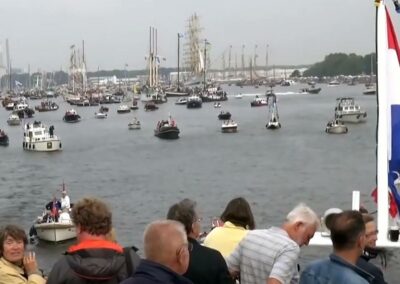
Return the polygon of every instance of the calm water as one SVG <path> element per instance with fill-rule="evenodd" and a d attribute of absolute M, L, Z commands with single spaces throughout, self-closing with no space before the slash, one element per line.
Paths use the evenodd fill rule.
<path fill-rule="evenodd" d="M 221 134 L 220 129 L 221 123 L 217 118 L 220 109 L 214 109 L 213 103 L 205 103 L 201 109 L 188 109 L 184 106 L 174 105 L 174 98 L 154 112 L 144 112 L 140 103 L 141 109 L 129 114 L 116 114 L 117 105 L 110 105 L 109 117 L 104 120 L 94 119 L 94 113 L 99 107 L 76 107 L 83 120 L 75 125 L 62 122 L 63 113 L 71 107 L 57 98 L 60 108 L 57 112 L 36 113 L 35 119 L 55 127 L 55 133 L 62 139 L 64 151 L 56 153 L 29 153 L 22 150 L 22 126 L 10 127 L 6 123 L 9 112 L 0 108 L 0 128 L 4 128 L 10 137 L 10 147 L 0 149 L 0 224 L 18 223 L 28 230 L 32 222 L 42 211 L 44 205 L 59 188 L 64 179 L 72 201 L 85 196 L 96 196 L 105 199 L 113 210 L 114 221 L 119 241 L 125 245 L 142 246 L 141 238 L 145 225 L 155 219 L 164 218 L 170 205 L 186 197 L 196 200 L 204 221 L 204 228 L 208 230 L 211 217 L 220 215 L 229 199 L 242 195 L 252 203 L 258 229 L 274 224 L 279 225 L 288 211 L 300 201 L 304 201 L 321 214 L 329 207 L 351 208 L 351 190 L 361 190 L 361 201 L 372 211 L 375 207 L 369 195 L 375 184 L 375 146 L 376 106 L 375 96 L 362 96 L 363 86 L 347 86 L 329 87 L 323 85 L 321 95 L 302 95 L 293 93 L 305 86 L 277 87 L 279 112 L 283 128 L 277 131 L 266 131 L 267 107 L 251 108 L 250 103 L 255 93 L 264 93 L 265 89 L 226 87 L 228 94 L 233 96 L 238 93 L 253 94 L 239 99 L 231 98 L 222 104 L 224 110 L 230 111 L 239 125 L 239 132 L 235 134 Z M 368 123 L 357 125 L 349 125 L 349 133 L 345 135 L 327 135 L 324 131 L 327 121 L 333 117 L 335 101 L 338 96 L 354 96 L 356 100 L 368 113 Z M 175 141 L 161 140 L 153 136 L 153 130 L 158 120 L 167 118 L 169 112 L 176 118 L 182 137 Z M 39 244 L 33 247 L 37 252 L 41 266 L 47 271 L 69 244 L 60 245 Z M 302 260 L 305 264 L 311 259 L 328 254 L 330 249 L 307 248 L 303 251 Z M 399 263 L 399 255 L 396 251 L 390 261 L 386 277 L 392 282 L 400 276 L 394 269 Z M 143 123 L 140 131 L 128 130 L 127 124 L 136 115 Z M 37 105 L 40 101 L 30 101 L 31 106 Z"/>

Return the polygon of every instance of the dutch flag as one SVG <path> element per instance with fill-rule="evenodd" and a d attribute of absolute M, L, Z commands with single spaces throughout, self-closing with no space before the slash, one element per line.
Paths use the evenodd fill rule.
<path fill-rule="evenodd" d="M 383 1 L 378 4 L 377 13 L 377 53 L 378 75 L 378 104 L 379 108 L 378 127 L 377 167 L 378 187 L 378 222 L 379 234 L 378 239 L 385 239 L 389 223 L 388 208 L 389 189 L 395 200 L 398 210 L 400 207 L 400 196 L 394 184 L 400 181 L 398 173 L 400 172 L 400 51 L 395 31 L 388 10 Z"/>

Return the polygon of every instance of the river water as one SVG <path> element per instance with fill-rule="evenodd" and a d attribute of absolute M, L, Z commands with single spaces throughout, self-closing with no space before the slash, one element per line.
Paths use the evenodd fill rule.
<path fill-rule="evenodd" d="M 106 200 L 113 212 L 113 220 L 119 241 L 124 245 L 142 246 L 142 234 L 146 224 L 156 219 L 165 218 L 169 206 L 186 197 L 196 200 L 205 231 L 209 228 L 212 217 L 220 215 L 229 200 L 241 195 L 250 202 L 254 213 L 257 227 L 262 228 L 280 224 L 287 213 L 300 201 L 307 203 L 321 215 L 329 207 L 351 208 L 351 191 L 360 189 L 362 203 L 372 211 L 376 210 L 369 193 L 375 185 L 376 165 L 375 149 L 376 109 L 376 97 L 362 95 L 363 85 L 330 87 L 323 85 L 320 95 L 302 95 L 297 93 L 303 85 L 277 88 L 279 113 L 283 129 L 275 131 L 266 130 L 267 107 L 251 108 L 250 103 L 256 93 L 265 94 L 265 88 L 224 86 L 231 98 L 222 104 L 222 110 L 230 111 L 239 125 L 237 134 L 224 134 L 220 132 L 221 122 L 216 118 L 221 109 L 215 109 L 212 103 L 204 103 L 202 109 L 188 109 L 184 106 L 175 105 L 173 97 L 156 112 L 144 112 L 142 103 L 139 110 L 129 114 L 116 114 L 117 105 L 110 105 L 109 117 L 104 120 L 94 119 L 94 113 L 99 107 L 75 107 L 83 120 L 75 125 L 62 122 L 63 113 L 71 107 L 59 98 L 60 109 L 56 112 L 36 113 L 35 119 L 55 127 L 55 134 L 62 139 L 63 151 L 55 153 L 36 153 L 24 152 L 22 148 L 23 126 L 10 127 L 6 123 L 9 112 L 0 108 L 0 128 L 4 128 L 10 137 L 10 147 L 0 147 L 0 224 L 16 223 L 28 230 L 32 222 L 64 181 L 67 187 L 72 202 L 86 196 L 95 196 Z M 333 118 L 336 97 L 351 96 L 368 112 L 368 120 L 365 124 L 349 125 L 349 133 L 345 135 L 329 135 L 324 132 L 327 121 Z M 41 243 L 30 247 L 37 252 L 40 265 L 47 271 L 71 242 L 60 245 L 52 245 Z M 169 113 L 175 118 L 181 131 L 180 139 L 173 141 L 161 140 L 153 136 L 153 130 L 158 120 L 166 119 Z M 301 260 L 304 265 L 313 259 L 327 255 L 331 249 L 310 247 L 303 250 Z M 385 275 L 390 282 L 394 282 L 400 275 L 396 268 L 399 264 L 399 252 L 394 250 Z M 142 121 L 142 130 L 128 130 L 127 124 L 135 116 Z M 233 96 L 238 93 L 244 93 L 243 99 L 236 99 Z M 31 101 L 30 106 L 35 106 L 39 101 Z"/>

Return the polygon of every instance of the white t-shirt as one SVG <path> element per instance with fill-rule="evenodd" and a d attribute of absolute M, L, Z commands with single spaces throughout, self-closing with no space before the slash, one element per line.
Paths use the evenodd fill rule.
<path fill-rule="evenodd" d="M 61 197 L 61 209 L 68 208 L 66 209 L 70 209 L 70 199 L 68 195 L 64 196 L 66 197 Z"/>

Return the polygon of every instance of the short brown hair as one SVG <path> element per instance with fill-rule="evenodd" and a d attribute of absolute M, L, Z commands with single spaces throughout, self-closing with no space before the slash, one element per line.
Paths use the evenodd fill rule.
<path fill-rule="evenodd" d="M 95 198 L 84 198 L 73 205 L 71 216 L 73 221 L 76 226 L 80 226 L 82 231 L 86 232 L 93 235 L 105 235 L 111 231 L 112 225 L 112 214 L 108 206 L 104 202 L 99 199 Z"/>
<path fill-rule="evenodd" d="M 16 240 L 23 240 L 24 244 L 25 247 L 28 242 L 28 240 L 25 231 L 21 228 L 15 225 L 7 225 L 0 230 L 0 257 L 4 256 L 3 255 L 4 247 L 4 243 L 7 237 L 11 237 Z"/>
<path fill-rule="evenodd" d="M 192 231 L 192 225 L 195 221 L 197 217 L 196 210 L 196 202 L 187 198 L 186 198 L 170 207 L 167 214 L 167 219 L 181 222 L 184 226 L 187 234 L 190 234 Z"/>
<path fill-rule="evenodd" d="M 363 213 L 362 216 L 364 223 L 366 224 L 374 221 L 374 217 L 371 215 L 367 213 Z"/>
<path fill-rule="evenodd" d="M 331 230 L 331 238 L 333 245 L 334 249 L 339 250 L 345 250 L 353 248 L 355 246 L 358 239 L 362 234 L 365 234 L 365 224 L 363 220 L 362 214 L 358 211 L 352 210 L 347 210 L 334 216 L 330 230 Z"/>

